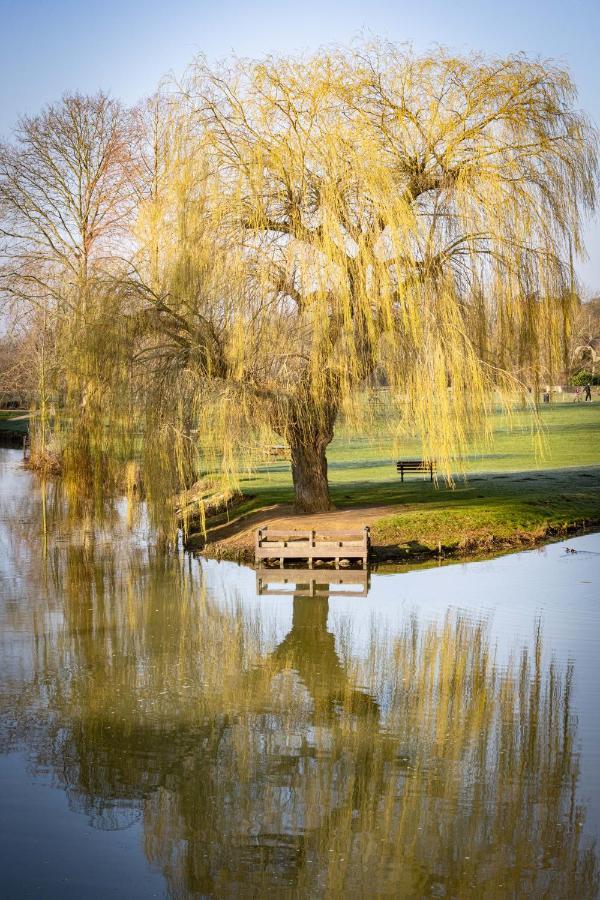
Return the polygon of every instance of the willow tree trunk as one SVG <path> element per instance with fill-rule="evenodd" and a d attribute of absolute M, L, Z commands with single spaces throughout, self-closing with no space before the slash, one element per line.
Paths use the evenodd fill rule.
<path fill-rule="evenodd" d="M 298 512 L 310 513 L 323 512 L 332 508 L 329 492 L 327 470 L 326 448 L 332 438 L 325 435 L 314 435 L 313 440 L 307 441 L 303 439 L 297 442 L 289 438 L 291 455 L 292 474 L 295 493 L 295 505 Z"/>
<path fill-rule="evenodd" d="M 332 439 L 339 406 L 339 387 L 337 375 L 325 371 L 325 390 L 314 391 L 308 375 L 301 381 L 295 395 L 277 406 L 273 419 L 273 429 L 286 440 L 290 448 L 293 483 L 295 492 L 295 507 L 297 512 L 306 513 L 326 512 L 332 508 L 328 485 L 326 449 Z"/>

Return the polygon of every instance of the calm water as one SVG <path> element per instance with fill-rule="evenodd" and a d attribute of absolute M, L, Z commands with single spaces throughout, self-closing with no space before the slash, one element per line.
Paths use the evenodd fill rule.
<path fill-rule="evenodd" d="M 18 467 L 19 453 L 0 450 L 0 894 L 7 897 L 430 897 L 595 897 L 598 889 L 598 836 L 600 832 L 600 590 L 600 535 L 579 538 L 546 549 L 479 563 L 392 575 L 372 575 L 367 596 L 364 584 L 260 584 L 252 569 L 156 552 L 146 539 L 142 525 L 116 507 L 100 527 L 84 512 L 69 521 L 53 489 L 42 490 Z"/>

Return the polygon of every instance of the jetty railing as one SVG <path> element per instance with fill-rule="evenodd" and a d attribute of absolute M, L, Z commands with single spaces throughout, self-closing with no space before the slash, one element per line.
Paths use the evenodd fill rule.
<path fill-rule="evenodd" d="M 309 569 L 313 567 L 316 561 L 333 562 L 337 570 L 342 559 L 351 562 L 360 562 L 363 568 L 367 568 L 370 548 L 370 529 L 366 525 L 360 532 L 336 531 L 327 529 L 303 531 L 290 529 L 286 530 L 268 527 L 258 529 L 256 533 L 255 554 L 256 563 L 267 560 L 279 560 L 279 566 L 283 568 L 286 560 L 306 560 Z"/>

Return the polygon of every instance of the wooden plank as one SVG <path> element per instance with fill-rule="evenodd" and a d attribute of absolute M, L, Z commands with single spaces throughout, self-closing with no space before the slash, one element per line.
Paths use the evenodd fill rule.
<path fill-rule="evenodd" d="M 279 536 L 282 535 L 301 535 L 309 537 L 314 533 L 316 535 L 333 535 L 341 537 L 348 535 L 364 534 L 365 527 L 361 528 L 347 529 L 342 530 L 334 528 L 326 528 L 318 529 L 314 528 L 310 529 L 300 529 L 288 528 L 290 529 L 275 528 L 271 526 L 263 526 L 257 530 L 264 535 L 270 534 Z"/>
<path fill-rule="evenodd" d="M 267 552 L 273 555 L 281 555 L 281 553 L 300 553 L 304 555 L 310 555 L 314 557 L 324 554 L 344 555 L 344 552 L 349 553 L 363 553 L 366 549 L 365 545 L 360 543 L 353 543 L 341 544 L 336 542 L 328 543 L 319 543 L 314 544 L 307 542 L 303 542 L 279 543 L 275 542 L 273 543 L 263 543 L 256 549 L 262 552 Z"/>
<path fill-rule="evenodd" d="M 259 546 L 263 548 L 283 548 L 287 547 L 298 548 L 302 547 L 312 549 L 324 548 L 328 549 L 335 548 L 365 548 L 365 542 L 360 540 L 336 541 L 338 540 L 315 541 L 309 540 L 287 541 L 267 541 L 263 540 Z"/>
<path fill-rule="evenodd" d="M 320 541 L 324 539 L 339 540 L 364 540 L 364 533 L 355 531 L 340 532 L 327 530 L 320 532 L 314 530 L 310 531 L 305 531 L 283 530 L 266 528 L 258 530 L 257 535 L 261 536 L 263 540 L 286 540 L 290 541 L 297 540 L 313 540 Z"/>
<path fill-rule="evenodd" d="M 408 470 L 428 470 L 433 464 L 423 460 L 418 460 L 414 461 L 398 461 L 396 465 L 399 470 L 402 466 L 403 467 Z"/>
<path fill-rule="evenodd" d="M 310 557 L 315 558 L 337 558 L 338 560 L 344 558 L 366 558 L 367 554 L 364 548 L 349 549 L 336 547 L 332 549 L 324 550 L 318 548 L 300 547 L 289 547 L 272 550 L 271 548 L 259 548 L 257 552 L 258 558 L 306 559 Z"/>
<path fill-rule="evenodd" d="M 344 540 L 331 539 L 330 538 L 323 540 L 313 540 L 307 539 L 287 541 L 281 540 L 268 540 L 262 539 L 259 544 L 260 547 L 269 547 L 273 548 L 290 547 L 305 547 L 312 548 L 325 547 L 329 548 L 334 547 L 367 547 L 367 542 L 363 539 L 359 539 L 355 538 Z"/>

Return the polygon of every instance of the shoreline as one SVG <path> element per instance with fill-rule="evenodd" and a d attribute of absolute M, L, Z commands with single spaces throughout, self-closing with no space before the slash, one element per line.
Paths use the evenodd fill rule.
<path fill-rule="evenodd" d="M 401 544 L 380 543 L 372 541 L 369 561 L 370 566 L 401 565 L 416 565 L 432 562 L 472 562 L 523 551 L 563 540 L 567 538 L 600 531 L 600 516 L 591 518 L 577 519 L 559 524 L 548 524 L 544 527 L 529 531 L 517 529 L 512 534 L 496 535 L 487 531 L 477 536 L 472 535 L 461 543 L 444 544 L 441 540 L 436 547 L 414 541 Z M 209 559 L 231 561 L 255 567 L 254 550 L 254 528 L 246 529 L 233 540 L 208 541 L 204 542 L 196 535 L 186 542 L 186 549 Z M 336 571 L 330 565 L 316 566 L 317 571 Z"/>
<path fill-rule="evenodd" d="M 450 486 L 430 484 L 419 478 L 400 485 L 392 482 L 364 481 L 333 486 L 332 493 L 336 508 L 326 513 L 310 515 L 295 514 L 289 492 L 253 481 L 244 486 L 244 493 L 224 500 L 206 521 L 206 535 L 201 535 L 198 521 L 184 539 L 186 549 L 210 558 L 253 564 L 256 528 L 270 526 L 278 529 L 356 532 L 369 525 L 371 536 L 370 565 L 417 565 L 429 563 L 471 561 L 524 550 L 600 529 L 600 466 L 596 464 L 558 468 L 479 472 L 470 473 Z"/>

